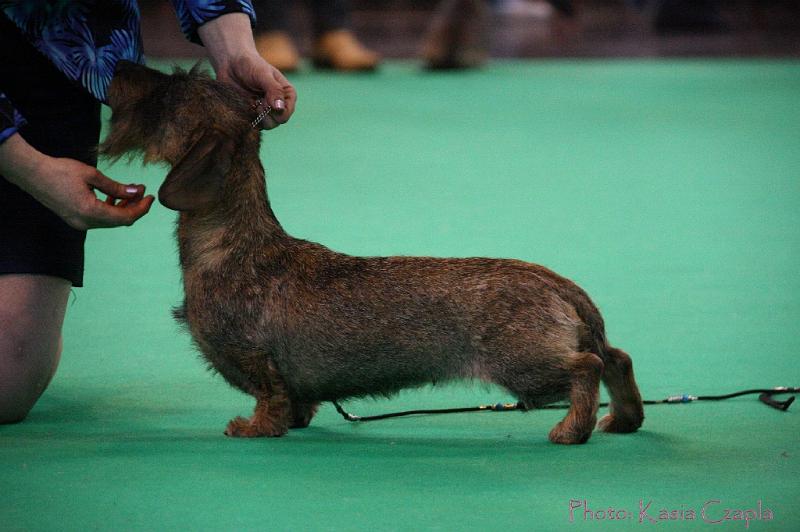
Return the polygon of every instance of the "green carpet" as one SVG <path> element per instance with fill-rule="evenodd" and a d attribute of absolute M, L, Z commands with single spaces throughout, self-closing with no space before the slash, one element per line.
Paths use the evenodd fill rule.
<path fill-rule="evenodd" d="M 391 63 L 374 76 L 303 73 L 292 78 L 301 96 L 292 123 L 264 135 L 263 153 L 274 210 L 288 232 L 352 254 L 514 257 L 543 264 L 581 283 L 605 314 L 610 340 L 631 353 L 642 394 L 652 399 L 679 393 L 712 394 L 752 387 L 800 384 L 800 274 L 800 62 L 727 61 L 502 61 L 476 73 L 429 74 L 408 63 Z M 596 530 L 651 525 L 663 508 L 684 520 L 657 523 L 670 530 L 800 530 L 800 406 L 778 413 L 750 397 L 719 403 L 647 407 L 644 429 L 634 435 L 595 434 L 586 446 L 564 447 L 548 443 L 547 434 L 562 412 L 489 413 L 407 418 L 359 425 L 347 424 L 326 404 L 309 428 L 278 439 L 232 440 L 221 434 L 230 417 L 249 414 L 254 402 L 208 372 L 168 312 L 181 299 L 171 211 L 159 206 L 132 228 L 92 231 L 88 240 L 86 287 L 75 291 L 68 310 L 64 355 L 57 377 L 24 424 L 0 427 L 0 530 L 168 529 L 355 530 Z M 454 384 L 404 392 L 390 400 L 349 401 L 348 408 L 363 415 L 408 408 L 462 406 L 510 399 L 503 391 L 477 385 Z M 143 182 L 156 191 L 165 168 L 120 164 L 101 168 L 123 182 Z M 724 518 L 724 509 L 758 509 L 759 502 L 773 520 L 731 521 L 718 528 L 704 521 Z M 576 509 L 570 524 L 570 500 L 585 501 L 592 512 L 613 509 L 614 521 Z"/>

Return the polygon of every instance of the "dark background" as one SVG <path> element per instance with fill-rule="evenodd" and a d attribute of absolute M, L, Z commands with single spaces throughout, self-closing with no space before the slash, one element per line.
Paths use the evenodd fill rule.
<path fill-rule="evenodd" d="M 555 10 L 547 17 L 507 14 L 495 1 L 490 32 L 491 54 L 497 57 L 800 57 L 800 2 L 793 0 L 719 0 L 710 2 L 717 14 L 716 20 L 690 29 L 676 30 L 657 27 L 658 10 L 654 7 L 636 9 L 632 0 L 580 0 L 574 2 L 575 14 L 570 18 Z M 352 28 L 364 43 L 389 58 L 415 58 L 438 1 L 434 0 L 353 0 Z M 169 2 L 157 0 L 142 0 L 145 49 L 150 56 L 194 56 L 203 54 L 197 47 L 186 42 L 180 34 Z M 292 13 L 293 33 L 302 50 L 307 51 L 310 40 L 308 18 L 304 16 L 304 2 L 297 1 Z M 532 2 L 541 9 L 545 2 Z M 685 2 L 696 6 L 702 2 Z"/>

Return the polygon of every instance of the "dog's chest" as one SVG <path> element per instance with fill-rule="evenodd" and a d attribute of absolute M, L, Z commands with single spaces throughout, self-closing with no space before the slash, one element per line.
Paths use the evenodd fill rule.
<path fill-rule="evenodd" d="M 252 289 L 252 283 L 247 283 L 250 288 L 237 283 L 226 282 L 224 278 L 213 279 L 206 276 L 186 275 L 185 280 L 185 300 L 183 310 L 184 320 L 196 344 L 209 364 L 231 384 L 251 394 L 260 377 L 261 371 L 276 348 L 276 315 L 270 303 L 273 298 L 267 295 L 267 286 L 256 290 Z"/>

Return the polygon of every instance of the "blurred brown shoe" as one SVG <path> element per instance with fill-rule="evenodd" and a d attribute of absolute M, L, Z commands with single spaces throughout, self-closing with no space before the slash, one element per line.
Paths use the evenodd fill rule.
<path fill-rule="evenodd" d="M 298 67 L 300 58 L 298 51 L 287 33 L 282 31 L 273 31 L 256 35 L 255 39 L 255 43 L 257 51 L 266 61 L 283 73 L 296 71 Z"/>
<path fill-rule="evenodd" d="M 422 44 L 421 55 L 426 67 L 433 70 L 452 69 L 466 69 L 479 67 L 488 60 L 488 33 L 490 13 L 486 3 L 481 0 L 441 0 Z"/>
<path fill-rule="evenodd" d="M 364 47 L 349 30 L 334 30 L 326 33 L 319 37 L 314 46 L 313 59 L 314 65 L 320 68 L 330 68 L 341 71 L 370 71 L 375 69 L 380 61 L 380 55 Z"/>

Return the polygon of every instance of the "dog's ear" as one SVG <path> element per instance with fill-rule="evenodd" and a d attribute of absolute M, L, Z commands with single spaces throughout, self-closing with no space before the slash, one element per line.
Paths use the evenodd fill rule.
<path fill-rule="evenodd" d="M 165 207 L 179 211 L 189 211 L 201 209 L 210 205 L 218 198 L 225 176 L 230 168 L 235 148 L 234 139 L 215 129 L 208 130 L 192 145 L 184 156 L 172 168 L 159 190 L 158 199 Z"/>

